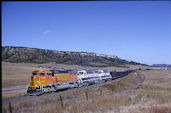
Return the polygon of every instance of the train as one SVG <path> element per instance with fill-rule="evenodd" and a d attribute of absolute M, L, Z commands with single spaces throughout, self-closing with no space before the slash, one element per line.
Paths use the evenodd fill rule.
<path fill-rule="evenodd" d="M 98 83 L 109 81 L 120 77 L 126 74 L 128 74 L 133 71 L 121 72 L 111 72 L 107 70 L 78 70 L 80 71 L 72 70 L 35 70 L 34 72 L 33 70 L 30 80 L 30 82 L 27 88 L 27 95 L 40 95 L 47 92 L 52 92 L 67 89 L 71 88 L 75 88 L 79 87 L 86 86 Z"/>

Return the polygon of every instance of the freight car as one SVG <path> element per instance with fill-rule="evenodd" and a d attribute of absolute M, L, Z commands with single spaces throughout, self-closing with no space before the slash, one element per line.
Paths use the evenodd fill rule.
<path fill-rule="evenodd" d="M 125 76 L 129 74 L 135 70 L 126 70 L 128 71 L 118 72 L 111 72 L 112 80 Z"/>

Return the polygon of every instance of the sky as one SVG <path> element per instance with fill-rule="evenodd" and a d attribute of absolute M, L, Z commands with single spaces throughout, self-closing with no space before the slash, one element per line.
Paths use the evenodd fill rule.
<path fill-rule="evenodd" d="M 123 59 L 130 60 L 151 65 L 152 64 L 171 64 L 171 1 L 124 1 L 118 2 L 120 1 L 76 1 L 68 2 L 70 1 L 42 2 L 32 2 L 34 1 L 26 2 L 27 1 L 19 2 L 11 2 L 7 1 L 2 3 L 1 12 L 2 18 L 1 22 L 2 34 L 2 46 L 18 46 L 36 48 L 65 51 L 90 52 L 94 52 L 100 54 L 115 55 Z"/>

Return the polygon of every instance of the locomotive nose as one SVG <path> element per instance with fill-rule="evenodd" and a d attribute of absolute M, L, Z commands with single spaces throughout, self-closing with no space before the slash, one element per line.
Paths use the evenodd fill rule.
<path fill-rule="evenodd" d="M 34 75 L 31 76 L 30 86 L 35 87 L 39 86 L 38 85 L 38 77 Z"/>

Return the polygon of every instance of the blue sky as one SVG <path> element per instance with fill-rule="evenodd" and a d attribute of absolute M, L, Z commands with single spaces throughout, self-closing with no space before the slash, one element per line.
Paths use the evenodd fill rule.
<path fill-rule="evenodd" d="M 148 64 L 163 63 L 171 64 L 171 1 L 166 1 L 144 2 L 132 1 L 127 2 L 125 1 L 120 2 L 118 1 L 84 1 L 78 2 L 74 1 L 70 2 L 69 1 L 59 2 L 33 2 L 2 2 L 2 46 L 18 46 L 38 48 L 65 51 L 92 52 L 110 55 L 115 55 L 121 58 L 126 59 Z"/>

